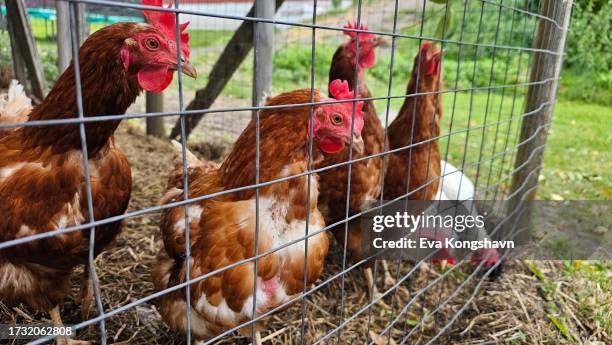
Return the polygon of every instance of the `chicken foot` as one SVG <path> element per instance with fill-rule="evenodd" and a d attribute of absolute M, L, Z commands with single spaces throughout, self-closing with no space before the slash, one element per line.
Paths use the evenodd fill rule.
<path fill-rule="evenodd" d="M 57 345 L 91 345 L 91 343 L 87 341 L 74 340 L 68 337 L 59 337 L 55 340 Z M 49 311 L 52 322 L 55 327 L 63 327 L 63 323 L 61 318 L 59 306 L 55 306 L 54 308 Z"/>
<path fill-rule="evenodd" d="M 391 309 L 390 308 L 384 301 L 381 297 L 381 293 L 378 290 L 376 286 L 375 282 L 373 278 L 372 268 L 371 267 L 367 267 L 365 268 L 364 269 L 364 274 L 367 282 L 368 290 L 369 295 L 370 293 L 371 300 L 375 300 L 375 299 L 379 300 L 376 303 L 380 306 L 387 309 Z"/>
<path fill-rule="evenodd" d="M 372 268 L 368 267 L 364 269 L 365 278 L 367 282 L 368 288 L 369 293 L 371 293 L 372 299 L 378 299 L 381 295 L 376 286 L 373 277 Z M 396 284 L 396 280 L 392 277 L 389 271 L 387 262 L 383 260 L 383 266 L 385 270 L 385 288 L 390 288 Z M 409 291 L 403 286 L 397 287 L 397 291 L 407 297 L 411 296 L 410 295 Z M 389 308 L 389 306 L 381 299 L 376 303 L 383 307 Z M 388 281 L 387 277 L 388 278 L 392 281 Z"/>

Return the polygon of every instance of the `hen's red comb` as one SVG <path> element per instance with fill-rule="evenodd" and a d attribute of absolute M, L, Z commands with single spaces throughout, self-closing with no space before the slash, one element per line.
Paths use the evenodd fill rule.
<path fill-rule="evenodd" d="M 329 90 L 332 96 L 337 100 L 350 100 L 354 99 L 354 92 L 349 90 L 349 86 L 347 81 L 336 79 L 331 82 L 329 86 Z M 355 116 L 360 118 L 363 117 L 363 101 L 359 101 L 355 103 Z M 341 105 L 348 107 L 352 110 L 352 103 L 342 103 Z"/>
<path fill-rule="evenodd" d="M 169 41 L 176 42 L 176 15 L 172 12 L 168 12 L 149 10 L 143 10 L 142 12 L 148 23 L 152 25 L 160 32 L 166 36 Z M 188 21 L 179 25 L 180 31 L 181 51 L 185 58 L 189 58 L 190 51 L 189 42 L 189 34 L 185 31 L 189 23 Z M 164 8 L 163 0 L 142 0 L 142 5 L 155 6 Z M 172 8 L 173 3 L 171 0 L 167 8 Z"/>
<path fill-rule="evenodd" d="M 344 31 L 344 35 L 345 34 L 352 38 L 356 38 L 357 34 L 359 34 L 360 38 L 360 40 L 369 40 L 375 38 L 375 35 L 370 33 L 360 33 L 352 31 Z M 362 24 L 361 24 L 358 28 L 356 20 L 352 22 L 348 22 L 343 28 L 368 31 L 368 27 Z"/>
<path fill-rule="evenodd" d="M 349 88 L 348 82 L 340 79 L 336 79 L 331 82 L 329 88 L 332 95 L 335 99 L 339 100 L 352 99 L 354 98 L 354 94 Z"/>
<path fill-rule="evenodd" d="M 433 74 L 439 72 L 440 65 L 440 61 L 439 56 L 435 59 L 431 58 L 431 54 L 439 53 L 439 51 L 436 51 L 435 46 L 432 46 L 431 42 L 427 41 L 422 43 L 420 52 L 421 60 L 424 64 L 423 69 L 425 71 L 425 75 L 428 76 Z M 428 52 L 432 47 L 433 53 Z"/>

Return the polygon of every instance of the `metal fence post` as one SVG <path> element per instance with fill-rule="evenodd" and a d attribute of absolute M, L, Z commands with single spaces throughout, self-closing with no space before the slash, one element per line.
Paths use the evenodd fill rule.
<path fill-rule="evenodd" d="M 146 134 L 157 137 L 165 137 L 164 117 L 146 117 Z M 152 113 L 163 112 L 163 93 L 146 92 L 146 113 Z"/>
<path fill-rule="evenodd" d="M 269 93 L 272 81 L 273 55 L 273 41 L 274 31 L 273 24 L 256 22 L 255 27 L 253 41 L 254 39 L 254 60 L 253 105 L 257 107 L 265 94 Z M 269 19 L 273 19 L 276 9 L 275 0 L 256 0 L 255 7 L 255 17 Z M 253 116 L 256 116 L 254 111 Z"/>
<path fill-rule="evenodd" d="M 516 173 L 513 178 L 508 208 L 508 212 L 511 216 L 509 225 L 521 228 L 529 225 L 531 213 L 528 209 L 518 210 L 522 205 L 524 200 L 534 200 L 536 193 L 539 173 L 543 160 L 544 150 L 549 131 L 558 84 L 558 80 L 561 72 L 567 32 L 569 25 L 573 0 L 543 0 L 540 4 L 540 13 L 548 19 L 543 18 L 539 19 L 537 35 L 534 40 L 534 48 L 549 51 L 547 52 L 539 51 L 534 53 L 530 78 L 530 82 L 541 82 L 529 86 L 525 100 L 525 113 L 536 112 L 530 116 L 524 117 L 521 126 L 519 142 L 525 143 L 518 148 L 515 163 Z"/>

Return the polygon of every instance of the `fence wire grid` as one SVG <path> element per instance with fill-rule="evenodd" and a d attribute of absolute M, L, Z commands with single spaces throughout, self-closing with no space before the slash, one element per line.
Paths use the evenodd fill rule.
<path fill-rule="evenodd" d="M 80 224 L 1 242 L 0 250 L 77 231 L 89 231 L 89 255 L 86 269 L 92 278 L 96 314 L 89 318 L 72 316 L 63 321 L 78 331 L 78 338 L 101 343 L 150 344 L 229 344 L 247 341 L 235 332 L 247 328 L 255 340 L 255 323 L 271 319 L 263 330 L 264 341 L 276 344 L 337 344 L 354 342 L 372 344 L 427 344 L 450 343 L 447 333 L 468 307 L 489 277 L 496 274 L 508 252 L 503 252 L 499 261 L 489 268 L 482 262 L 469 268 L 459 263 L 441 271 L 431 267 L 432 255 L 417 262 L 396 261 L 388 263 L 395 281 L 377 294 L 369 294 L 358 270 L 376 257 L 352 260 L 346 246 L 349 221 L 358 219 L 366 212 L 348 212 L 352 166 L 356 163 L 405 151 L 437 141 L 441 157 L 473 180 L 476 200 L 510 201 L 511 207 L 487 210 L 487 232 L 492 238 L 505 227 L 511 227 L 505 238 L 511 238 L 524 229 L 518 220 L 525 211 L 521 203 L 535 191 L 551 117 L 568 26 L 565 11 L 571 11 L 571 2 L 527 0 L 405 1 L 394 0 L 376 1 L 285 1 L 285 9 L 270 18 L 244 15 L 254 2 L 233 1 L 175 1 L 171 8 L 144 6 L 135 1 L 89 0 L 66 0 L 70 7 L 71 45 L 77 95 L 78 114 L 71 118 L 0 125 L 0 129 L 74 124 L 79 126 L 89 221 Z M 378 64 L 366 73 L 365 81 L 373 95 L 362 99 L 356 93 L 352 102 L 372 100 L 385 131 L 406 99 L 435 94 L 444 99 L 441 135 L 392 150 L 386 143 L 383 152 L 353 159 L 353 141 L 349 144 L 347 161 L 314 169 L 312 158 L 313 142 L 309 140 L 308 172 L 260 182 L 259 110 L 310 106 L 311 120 L 315 106 L 343 101 L 311 102 L 276 106 L 263 105 L 250 99 L 262 68 L 256 51 L 254 64 L 246 58 L 211 108 L 189 109 L 189 99 L 205 82 L 184 80 L 179 63 L 175 81 L 165 92 L 167 111 L 147 112 L 140 100 L 123 115 L 83 114 L 76 7 L 80 5 L 105 16 L 118 15 L 138 17 L 141 10 L 168 12 L 176 16 L 177 55 L 181 56 L 180 25 L 187 16 L 203 28 L 192 33 L 191 40 L 216 41 L 193 49 L 191 55 L 203 80 L 211 70 L 213 61 L 240 23 L 255 22 L 255 50 L 262 31 L 257 26 L 270 23 L 275 36 L 270 94 L 301 88 L 327 90 L 327 70 L 335 47 L 346 41 L 343 32 L 371 33 L 387 40 L 387 46 L 377 48 Z M 157 292 L 148 281 L 143 284 L 150 290 L 110 303 L 112 285 L 94 253 L 96 227 L 124 221 L 124 232 L 133 228 L 129 222 L 152 215 L 153 229 L 161 211 L 185 205 L 185 242 L 190 243 L 189 205 L 224 195 L 255 189 L 256 215 L 259 219 L 260 188 L 306 176 L 310 185 L 317 174 L 347 166 L 346 217 L 319 230 L 308 229 L 308 220 L 302 237 L 260 253 L 256 242 L 255 255 Z M 186 303 L 186 330 L 199 325 L 193 321 L 191 285 L 246 263 L 254 263 L 256 278 L 258 259 L 303 242 L 308 256 L 308 239 L 339 226 L 344 227 L 344 247 L 330 238 L 330 251 L 322 276 L 310 287 L 305 272 L 303 293 L 263 313 L 257 311 L 257 277 L 254 282 L 252 319 L 227 328 L 212 338 L 197 342 L 189 331 L 184 336 L 167 328 L 157 312 L 155 299 L 183 289 Z M 159 206 L 152 195 L 149 204 L 110 218 L 95 219 L 85 125 L 96 122 L 124 120 L 139 129 L 150 118 L 163 118 L 166 125 L 177 124 L 180 131 L 184 190 L 182 199 Z M 201 141 L 211 138 L 232 143 L 250 120 L 256 123 L 256 183 L 189 198 L 188 159 L 188 121 L 206 115 L 190 136 Z M 440 45 L 444 87 L 437 91 L 405 93 L 418 49 L 426 40 Z M 386 200 L 382 190 L 377 209 L 395 200 L 405 199 L 436 181 L 432 178 L 424 185 L 393 200 Z M 160 238 L 159 230 L 141 236 L 151 238 L 151 252 Z M 372 29 L 342 28 L 348 19 Z M 377 265 L 373 268 L 374 282 L 380 289 L 382 274 Z M 31 340 L 28 344 L 50 343 L 52 336 Z M 45 21 L 43 38 L 56 37 Z M 135 324 L 112 321 L 129 314 Z M 2 323 L 15 311 L 3 306 Z M 52 8 L 56 2 L 42 1 L 32 5 Z M 118 245 L 105 250 L 105 256 L 123 248 Z M 148 270 L 152 261 L 130 269 Z M 217 7 L 197 7 L 196 3 L 217 3 Z M 259 239 L 259 221 L 255 221 L 255 239 Z M 141 256 L 132 249 L 127 249 L 135 260 Z M 166 165 L 171 171 L 172 161 L 152 163 Z M 190 258 L 190 246 L 185 246 L 185 257 Z M 190 265 L 186 263 L 186 276 L 190 278 Z M 119 129 L 118 138 L 130 132 Z M 89 31 L 96 31 L 96 24 L 90 24 Z M 442 184 L 447 174 L 437 177 Z M 526 128 L 526 120 L 535 123 Z"/>

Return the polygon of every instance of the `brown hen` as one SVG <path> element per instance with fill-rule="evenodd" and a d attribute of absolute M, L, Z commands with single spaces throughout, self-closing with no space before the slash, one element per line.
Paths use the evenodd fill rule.
<path fill-rule="evenodd" d="M 88 209 L 79 124 L 69 124 L 29 126 L 8 130 L 0 140 L 0 243 L 81 225 L 90 222 L 124 214 L 130 198 L 132 178 L 127 158 L 114 142 L 113 135 L 120 121 L 86 122 L 85 127 L 93 208 L 94 214 L 89 214 Z M 119 23 L 98 30 L 87 39 L 79 50 L 79 55 L 83 112 L 86 117 L 123 114 L 143 89 L 157 91 L 168 86 L 178 63 L 174 35 L 168 36 L 170 24 L 174 33 L 174 15 L 170 13 L 162 15 L 144 11 L 151 23 Z M 87 263 L 90 241 L 89 230 L 66 232 L 42 239 L 0 249 L 0 297 L 5 304 L 25 303 L 37 309 L 49 311 L 54 323 L 61 324 L 59 306 L 70 291 L 69 277 L 75 266 Z M 29 121 L 70 119 L 78 115 L 75 70 L 72 63 L 61 76 L 46 98 L 29 112 Z M 121 221 L 96 226 L 94 256 L 107 247 L 120 231 Z M 91 282 L 82 285 L 82 311 L 87 312 L 91 298 Z M 190 57 L 185 32 L 182 40 L 184 57 Z M 193 67 L 185 60 L 182 71 L 195 76 Z M 161 0 L 144 0 L 144 5 L 161 4 Z M 61 338 L 58 342 L 66 343 L 73 340 Z"/>
<path fill-rule="evenodd" d="M 365 70 L 374 66 L 376 58 L 374 49 L 382 43 L 382 39 L 373 34 L 344 31 L 350 37 L 349 41 L 339 46 L 334 55 L 331 64 L 329 74 L 329 80 L 344 79 L 354 88 L 356 72 L 358 73 L 357 90 L 360 98 L 371 98 L 372 94 L 366 85 L 364 78 Z M 379 198 L 381 187 L 382 157 L 378 156 L 352 164 L 349 201 L 349 216 L 367 210 L 372 202 Z M 348 164 L 320 173 L 321 194 L 320 199 L 321 209 L 327 223 L 334 223 L 346 218 L 346 202 L 348 187 Z M 354 150 L 351 157 L 353 160 L 382 153 L 384 146 L 384 131 L 372 101 L 365 100 L 363 110 L 364 114 L 363 149 Z M 364 245 L 361 237 L 360 218 L 348 222 L 347 237 L 346 241 L 349 254 L 355 260 L 360 260 L 364 258 Z M 349 161 L 349 152 L 343 152 L 338 154 L 327 156 L 322 165 L 328 166 Z M 367 262 L 364 271 L 368 285 L 368 291 L 376 293 L 372 270 L 372 262 Z M 332 232 L 339 243 L 344 244 L 345 236 L 345 223 L 332 228 Z M 385 285 L 392 285 L 394 281 L 389 272 L 385 261 L 383 261 L 385 276 Z M 344 28 L 357 29 L 357 24 L 350 23 Z M 357 61 L 357 35 L 359 35 L 359 61 Z M 369 30 L 363 24 L 359 30 Z"/>
<path fill-rule="evenodd" d="M 208 339 L 250 320 L 254 313 L 261 314 L 290 301 L 304 291 L 304 277 L 308 286 L 312 285 L 321 274 L 328 247 L 327 233 L 320 230 L 326 226 L 318 207 L 319 183 L 315 174 L 310 180 L 310 191 L 307 175 L 259 187 L 259 213 L 256 209 L 256 190 L 251 188 L 198 201 L 189 205 L 190 278 L 196 278 L 222 268 L 222 271 L 190 285 L 191 297 L 191 332 L 197 340 Z M 262 109 L 259 115 L 259 183 L 308 172 L 309 150 L 310 107 Z M 189 197 L 194 198 L 230 189 L 252 185 L 256 182 L 256 122 L 252 120 L 239 138 L 232 151 L 219 168 L 193 159 L 188 170 L 189 185 Z M 354 132 L 350 131 L 353 103 L 344 104 L 331 104 L 315 106 L 312 126 L 313 136 L 313 168 L 319 167 L 326 155 L 341 152 L 352 138 L 359 140 L 363 122 L 361 118 L 361 104 L 357 103 Z M 163 211 L 161 229 L 164 246 L 153 269 L 153 280 L 157 291 L 185 282 L 185 211 L 182 206 Z M 169 293 L 160 298 L 162 316 L 171 329 L 185 333 L 185 290 L 181 289 Z M 298 90 L 267 99 L 266 106 L 273 106 L 310 103 L 311 90 Z M 182 200 L 184 191 L 180 166 L 170 178 L 167 192 L 162 201 L 166 203 Z M 230 268 L 223 267 L 253 258 L 256 253 L 256 227 L 258 231 L 258 253 L 265 253 L 293 241 L 298 242 L 259 258 L 257 262 L 257 293 L 254 299 L 255 266 L 252 260 Z M 346 84 L 336 81 L 330 86 L 337 99 L 349 99 L 353 97 Z M 315 102 L 330 101 L 316 90 L 313 97 Z M 307 218 L 309 238 L 307 256 L 304 239 Z M 250 326 L 240 328 L 241 334 L 250 335 Z M 258 322 L 255 343 L 259 342 L 260 323 Z"/>

